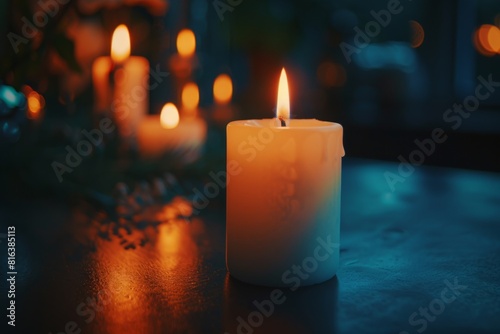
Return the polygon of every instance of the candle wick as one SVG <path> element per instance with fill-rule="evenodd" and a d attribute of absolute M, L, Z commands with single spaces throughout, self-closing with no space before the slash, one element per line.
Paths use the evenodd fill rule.
<path fill-rule="evenodd" d="M 286 127 L 286 123 L 284 118 L 280 116 L 279 118 L 281 125 L 281 127 Z"/>

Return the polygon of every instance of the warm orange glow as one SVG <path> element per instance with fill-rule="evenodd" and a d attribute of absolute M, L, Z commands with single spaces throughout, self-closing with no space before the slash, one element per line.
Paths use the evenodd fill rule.
<path fill-rule="evenodd" d="M 127 28 L 124 24 L 120 24 L 115 30 L 112 37 L 111 50 L 111 57 L 115 63 L 120 63 L 126 60 L 130 55 L 130 37 L 129 32 Z"/>
<path fill-rule="evenodd" d="M 162 109 L 160 116 L 160 122 L 162 127 L 166 129 L 172 129 L 176 127 L 179 123 L 179 113 L 176 107 L 173 103 L 166 103 Z"/>
<path fill-rule="evenodd" d="M 425 34 L 424 30 L 422 26 L 419 22 L 412 20 L 409 21 L 412 32 L 412 36 L 411 45 L 413 48 L 417 48 L 421 46 L 424 40 Z"/>
<path fill-rule="evenodd" d="M 493 27 L 489 29 L 487 37 L 488 43 L 492 51 L 493 52 L 500 53 L 500 29 L 495 26 L 491 26 Z"/>
<path fill-rule="evenodd" d="M 215 79 L 213 87 L 214 100 L 219 104 L 226 104 L 230 102 L 232 96 L 233 90 L 232 82 L 230 77 L 225 74 L 221 74 Z"/>
<path fill-rule="evenodd" d="M 29 86 L 26 85 L 22 87 L 22 91 L 26 97 L 27 101 L 27 117 L 30 119 L 39 119 L 43 110 L 45 106 L 45 101 L 44 97 L 35 91 Z"/>
<path fill-rule="evenodd" d="M 500 29 L 492 25 L 486 24 L 480 26 L 476 31 L 474 35 L 474 43 L 477 51 L 486 56 L 491 56 L 496 53 L 500 52 Z"/>
<path fill-rule="evenodd" d="M 34 95 L 32 95 L 28 97 L 28 106 L 29 114 L 33 115 L 37 115 L 40 111 L 41 109 L 41 105 L 40 101 L 38 97 Z"/>
<path fill-rule="evenodd" d="M 158 226 L 158 235 L 155 254 L 151 254 L 155 259 L 157 267 L 157 272 L 153 274 L 158 285 L 163 287 L 163 289 L 158 289 L 160 295 L 158 296 L 167 306 L 172 317 L 183 323 L 187 323 L 191 321 L 189 312 L 186 312 L 186 301 L 193 300 L 200 300 L 200 296 L 199 291 L 196 287 L 203 284 L 201 258 L 204 256 L 198 247 L 200 234 L 204 232 L 205 226 L 203 222 L 195 218 L 191 223 L 187 224 L 181 220 L 176 220 Z"/>
<path fill-rule="evenodd" d="M 479 39 L 480 31 L 482 30 L 478 29 L 474 32 L 473 39 L 473 43 L 477 51 L 481 54 L 485 56 L 492 56 L 495 54 L 485 49 L 482 45 Z"/>
<path fill-rule="evenodd" d="M 346 80 L 346 74 L 345 70 L 343 66 L 330 61 L 326 61 L 321 63 L 317 71 L 317 75 L 318 79 L 322 85 L 329 87 L 340 87 L 344 85 Z"/>
<path fill-rule="evenodd" d="M 195 110 L 198 106 L 199 102 L 199 91 L 198 86 L 194 83 L 187 83 L 183 88 L 181 97 L 182 101 L 183 109 L 193 111 L 191 110 Z"/>
<path fill-rule="evenodd" d="M 286 123 L 290 118 L 290 104 L 289 91 L 287 77 L 284 67 L 281 72 L 278 89 L 277 105 L 276 114 L 277 118 L 283 119 Z"/>
<path fill-rule="evenodd" d="M 193 55 L 195 51 L 196 47 L 196 41 L 195 36 L 192 30 L 186 29 L 182 29 L 179 33 L 177 37 L 177 49 L 179 54 L 184 57 L 189 57 Z"/>
<path fill-rule="evenodd" d="M 127 332 L 134 333 L 148 333 L 152 331 L 150 323 L 147 319 L 148 315 L 148 310 L 143 307 L 145 291 L 144 286 L 140 281 L 144 278 L 141 275 L 141 267 L 143 263 L 134 252 L 126 251 L 119 242 L 123 238 L 113 238 L 111 242 L 105 244 L 99 243 L 95 253 L 95 264 L 90 268 L 94 272 L 99 273 L 100 280 L 97 286 L 99 286 L 98 291 L 90 297 L 99 305 L 103 305 L 100 315 L 103 320 L 102 325 L 106 333 L 111 334 L 119 334 L 123 333 L 124 329 L 113 325 L 117 323 L 127 323 Z M 139 230 L 134 228 L 133 233 L 138 233 Z M 96 225 L 92 228 L 98 228 Z"/>

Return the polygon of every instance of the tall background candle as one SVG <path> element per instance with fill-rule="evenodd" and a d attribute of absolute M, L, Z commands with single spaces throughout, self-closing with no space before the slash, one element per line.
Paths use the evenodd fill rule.
<path fill-rule="evenodd" d="M 226 261 L 228 270 L 233 277 L 249 283 L 268 286 L 287 286 L 294 287 L 319 283 L 331 278 L 336 274 L 339 262 L 339 247 L 341 158 L 344 154 L 342 142 L 342 128 L 340 124 L 315 120 L 289 120 L 288 88 L 284 86 L 287 78 L 282 71 L 281 87 L 278 99 L 277 119 L 234 121 L 227 125 L 227 156 L 228 172 L 227 201 Z M 279 116 L 284 122 L 278 121 Z"/>
<path fill-rule="evenodd" d="M 130 36 L 126 25 L 120 25 L 115 30 L 113 34 L 111 46 L 111 57 L 100 57 L 95 60 L 92 71 L 93 77 L 95 104 L 97 110 L 100 111 L 112 109 L 114 117 L 117 123 L 120 134 L 125 140 L 133 140 L 140 122 L 147 113 L 149 106 L 149 94 L 147 89 L 149 77 L 149 63 L 146 58 L 137 56 L 130 56 L 131 49 L 130 44 Z"/>

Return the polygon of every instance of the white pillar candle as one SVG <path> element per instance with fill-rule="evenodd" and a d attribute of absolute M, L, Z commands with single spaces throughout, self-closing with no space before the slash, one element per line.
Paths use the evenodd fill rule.
<path fill-rule="evenodd" d="M 344 154 L 342 139 L 342 128 L 340 124 L 312 119 L 289 120 L 288 101 L 280 100 L 277 106 L 278 116 L 283 122 L 272 119 L 234 121 L 227 125 L 227 165 L 228 171 L 227 194 L 226 259 L 227 269 L 233 277 L 249 283 L 268 286 L 287 286 L 291 288 L 319 283 L 332 278 L 336 273 L 339 263 L 340 192 L 341 174 L 341 158 Z M 288 100 L 288 91 L 284 99 Z"/>

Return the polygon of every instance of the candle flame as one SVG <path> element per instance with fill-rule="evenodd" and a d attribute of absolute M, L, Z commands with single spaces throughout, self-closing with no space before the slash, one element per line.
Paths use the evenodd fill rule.
<path fill-rule="evenodd" d="M 190 57 L 194 54 L 196 47 L 196 41 L 195 36 L 192 30 L 187 29 L 183 29 L 178 34 L 176 43 L 179 54 L 184 57 Z"/>
<path fill-rule="evenodd" d="M 173 103 L 166 103 L 163 107 L 160 116 L 160 122 L 162 127 L 166 129 L 171 129 L 176 128 L 179 123 L 179 113 L 176 107 Z"/>
<path fill-rule="evenodd" d="M 183 88 L 182 92 L 181 97 L 183 108 L 183 109 L 191 111 L 195 110 L 198 106 L 199 102 L 199 91 L 198 86 L 194 83 L 191 82 L 186 84 Z"/>
<path fill-rule="evenodd" d="M 127 59 L 130 55 L 130 37 L 128 29 L 123 23 L 115 29 L 112 37 L 111 50 L 111 57 L 115 63 L 121 63 Z"/>
<path fill-rule="evenodd" d="M 220 104 L 226 104 L 230 102 L 232 96 L 233 90 L 232 82 L 230 77 L 226 74 L 221 74 L 215 79 L 213 87 L 213 92 L 215 101 Z"/>
<path fill-rule="evenodd" d="M 281 72 L 279 83 L 278 91 L 277 104 L 276 114 L 277 118 L 284 120 L 286 123 L 290 118 L 290 104 L 288 84 L 286 73 L 284 67 Z"/>

